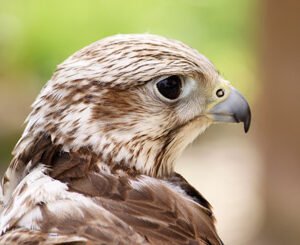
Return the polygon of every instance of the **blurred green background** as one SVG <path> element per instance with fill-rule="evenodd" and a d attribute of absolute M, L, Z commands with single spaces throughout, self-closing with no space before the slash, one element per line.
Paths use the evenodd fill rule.
<path fill-rule="evenodd" d="M 253 14 L 255 1 L 247 0 L 212 0 L 208 1 L 190 0 L 171 0 L 159 1 L 155 0 L 133 1 L 107 1 L 103 0 L 83 1 L 5 1 L 1 0 L 0 35 L 1 58 L 2 62 L 0 73 L 5 74 L 15 74 L 17 68 L 19 73 L 37 76 L 43 80 L 47 80 L 55 68 L 55 66 L 75 51 L 84 46 L 103 37 L 119 33 L 154 33 L 181 40 L 191 45 L 210 57 L 218 67 L 234 80 L 240 80 L 242 85 L 248 84 L 244 77 L 252 79 L 251 64 L 253 60 L 253 30 L 254 25 Z"/>

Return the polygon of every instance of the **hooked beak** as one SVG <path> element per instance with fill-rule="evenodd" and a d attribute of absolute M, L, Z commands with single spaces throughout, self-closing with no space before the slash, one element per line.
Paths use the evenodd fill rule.
<path fill-rule="evenodd" d="M 251 113 L 250 108 L 246 100 L 237 90 L 232 87 L 229 96 L 223 101 L 216 105 L 208 111 L 208 117 L 212 119 L 215 122 L 233 122 L 237 123 L 242 122 L 244 123 L 244 129 L 245 133 L 247 133 L 250 127 L 251 119 Z"/>

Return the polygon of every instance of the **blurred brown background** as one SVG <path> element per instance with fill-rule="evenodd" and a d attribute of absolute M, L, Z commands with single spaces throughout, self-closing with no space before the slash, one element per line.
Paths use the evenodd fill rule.
<path fill-rule="evenodd" d="M 123 1 L 119 0 L 105 1 L 98 0 L 84 1 L 10 1 L 0 0 L 0 168 L 2 173 L 9 163 L 11 150 L 22 132 L 24 127 L 23 122 L 30 110 L 30 105 L 57 65 L 75 51 L 94 41 L 115 33 L 141 33 L 148 32 L 162 35 L 180 40 L 196 48 L 212 60 L 223 75 L 249 99 L 253 114 L 253 124 L 249 134 L 244 135 L 241 125 L 217 125 L 212 127 L 189 147 L 179 161 L 177 169 L 203 193 L 213 205 L 218 222 L 217 226 L 221 236 L 226 244 L 240 245 L 259 244 L 300 244 L 300 72 L 300 2 L 295 0 L 278 1 L 264 0 L 260 1 L 246 0 L 167 0 Z"/>

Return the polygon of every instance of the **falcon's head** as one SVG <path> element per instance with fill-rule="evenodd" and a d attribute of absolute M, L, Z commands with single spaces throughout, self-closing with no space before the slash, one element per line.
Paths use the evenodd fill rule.
<path fill-rule="evenodd" d="M 50 135 L 54 145 L 61 145 L 64 151 L 77 151 L 83 148 L 88 149 L 98 156 L 100 165 L 104 168 L 111 165 L 115 166 L 119 164 L 139 171 L 148 175 L 160 177 L 170 174 L 173 170 L 173 163 L 186 146 L 190 143 L 211 124 L 215 122 L 243 122 L 245 131 L 249 130 L 250 122 L 250 109 L 245 99 L 231 86 L 229 82 L 223 79 L 209 60 L 195 50 L 178 41 L 167 39 L 159 36 L 147 34 L 143 35 L 117 35 L 101 40 L 90 45 L 77 52 L 59 66 L 51 79 L 45 86 L 33 105 L 33 110 L 28 119 L 28 124 L 16 150 L 24 149 L 27 143 L 37 135 L 42 133 Z"/>

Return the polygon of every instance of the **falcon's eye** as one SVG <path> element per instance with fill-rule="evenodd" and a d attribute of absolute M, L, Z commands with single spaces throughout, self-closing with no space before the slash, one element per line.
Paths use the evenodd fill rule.
<path fill-rule="evenodd" d="M 182 84 L 181 79 L 177 76 L 174 75 L 166 78 L 156 83 L 157 88 L 161 95 L 170 100 L 174 100 L 178 98 L 180 96 L 182 89 Z"/>

